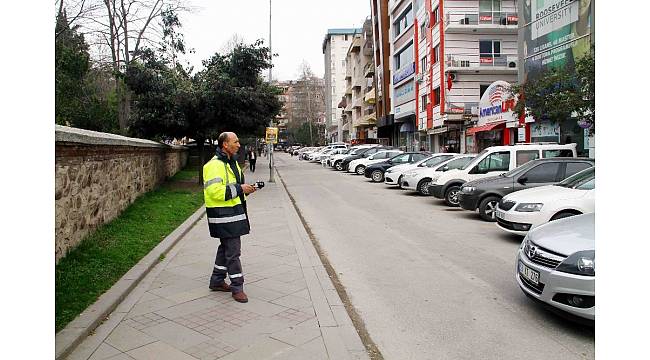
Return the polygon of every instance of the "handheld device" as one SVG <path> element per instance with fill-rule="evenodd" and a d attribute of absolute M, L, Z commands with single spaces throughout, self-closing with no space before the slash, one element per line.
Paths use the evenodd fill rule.
<path fill-rule="evenodd" d="M 253 187 L 257 189 L 262 189 L 265 185 L 266 184 L 262 181 L 257 181 L 256 183 L 252 184 Z"/>

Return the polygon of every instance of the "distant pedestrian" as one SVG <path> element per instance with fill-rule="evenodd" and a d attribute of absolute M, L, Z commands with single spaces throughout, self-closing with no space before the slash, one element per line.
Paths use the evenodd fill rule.
<path fill-rule="evenodd" d="M 218 142 L 219 146 L 216 151 L 216 155 L 203 167 L 204 195 L 210 235 L 220 240 L 210 281 L 209 288 L 214 291 L 231 292 L 235 301 L 243 303 L 249 301 L 243 290 L 244 279 L 240 260 L 241 248 L 241 236 L 250 233 L 250 225 L 247 215 L 246 196 L 256 191 L 255 187 L 245 183 L 244 175 L 236 160 L 236 155 L 240 147 L 239 139 L 235 133 L 225 132 L 219 135 Z M 230 278 L 230 285 L 225 282 L 226 275 Z"/>
<path fill-rule="evenodd" d="M 257 157 L 257 155 L 254 149 L 255 148 L 249 148 L 249 150 L 247 154 L 247 158 L 249 162 L 249 167 L 250 171 L 254 173 L 255 172 L 255 168 Z"/>

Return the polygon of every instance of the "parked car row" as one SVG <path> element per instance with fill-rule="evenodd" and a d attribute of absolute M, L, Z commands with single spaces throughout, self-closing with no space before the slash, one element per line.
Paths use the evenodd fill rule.
<path fill-rule="evenodd" d="M 363 175 L 372 182 L 393 186 L 443 200 L 444 205 L 477 212 L 482 220 L 493 222 L 501 230 L 525 237 L 517 252 L 515 275 L 518 284 L 525 294 L 567 314 L 574 315 L 581 319 L 595 320 L 594 302 L 595 256 L 594 240 L 595 184 L 595 161 L 576 157 L 576 144 L 560 144 L 538 143 L 490 147 L 478 154 L 406 152 L 384 145 L 364 145 L 349 147 L 343 144 L 332 144 L 325 147 L 297 151 L 304 159 L 315 162 L 333 170 Z"/>

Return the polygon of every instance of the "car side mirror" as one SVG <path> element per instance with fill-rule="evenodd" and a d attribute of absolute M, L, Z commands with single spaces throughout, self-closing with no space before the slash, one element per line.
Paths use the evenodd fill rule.
<path fill-rule="evenodd" d="M 516 181 L 522 185 L 524 185 L 528 182 L 528 178 L 524 176 L 521 177 Z"/>
<path fill-rule="evenodd" d="M 391 160 L 387 160 L 388 165 L 389 164 L 393 164 L 393 161 Z"/>

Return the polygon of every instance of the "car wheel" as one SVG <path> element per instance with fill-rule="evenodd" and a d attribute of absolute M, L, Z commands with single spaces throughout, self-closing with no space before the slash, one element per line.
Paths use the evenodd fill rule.
<path fill-rule="evenodd" d="M 431 183 L 431 179 L 427 178 L 423 179 L 418 183 L 417 190 L 419 194 L 425 196 L 429 195 L 429 190 L 428 190 Z"/>
<path fill-rule="evenodd" d="M 365 170 L 365 166 L 361 165 L 358 165 L 355 169 L 356 174 L 361 175 L 363 175 Z"/>
<path fill-rule="evenodd" d="M 339 171 L 343 170 L 342 163 L 341 161 L 337 161 L 334 165 L 335 169 Z"/>
<path fill-rule="evenodd" d="M 371 174 L 371 178 L 373 182 L 382 182 L 384 177 L 384 174 L 379 170 L 374 170 Z"/>
<path fill-rule="evenodd" d="M 552 221 L 556 220 L 573 216 L 578 215 L 581 213 L 567 211 L 563 211 L 556 214 L 549 220 Z"/>
<path fill-rule="evenodd" d="M 459 207 L 458 194 L 460 191 L 460 186 L 456 185 L 451 185 L 453 186 L 449 186 L 445 192 L 445 196 L 444 200 L 446 205 L 452 207 Z"/>
<path fill-rule="evenodd" d="M 495 212 L 498 203 L 501 198 L 494 196 L 488 196 L 482 200 L 479 204 L 479 214 L 482 219 L 486 221 L 492 222 L 496 221 Z"/>
<path fill-rule="evenodd" d="M 398 185 L 399 188 L 402 189 L 403 189 L 403 187 L 401 183 L 401 181 L 403 177 L 403 175 L 400 175 L 397 181 Z"/>

